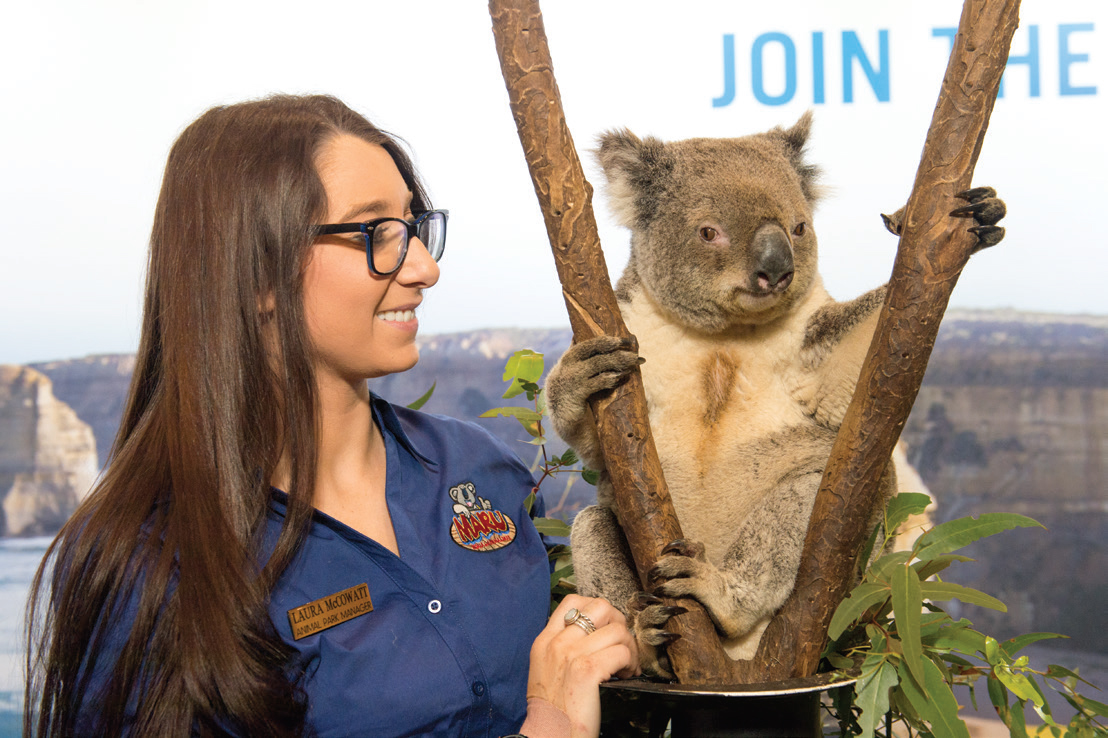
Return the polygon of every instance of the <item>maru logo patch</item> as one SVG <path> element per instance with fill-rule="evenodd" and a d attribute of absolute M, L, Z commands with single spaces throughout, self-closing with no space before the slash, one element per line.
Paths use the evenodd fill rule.
<path fill-rule="evenodd" d="M 471 482 L 464 482 L 450 488 L 449 495 L 455 501 L 450 531 L 453 541 L 462 547 L 475 551 L 493 551 L 509 545 L 516 538 L 516 526 L 507 514 L 493 508 L 489 501 L 477 495 L 475 485 Z"/>

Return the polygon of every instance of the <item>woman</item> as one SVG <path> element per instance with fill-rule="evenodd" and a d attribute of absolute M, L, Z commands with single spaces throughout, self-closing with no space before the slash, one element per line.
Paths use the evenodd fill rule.
<path fill-rule="evenodd" d="M 154 221 L 141 341 L 129 399 L 107 471 L 53 544 L 33 589 L 47 598 L 31 614 L 26 735 L 502 735 L 522 729 L 533 734 L 596 734 L 599 718 L 598 684 L 614 674 L 629 675 L 638 661 L 621 615 L 603 600 L 567 599 L 544 626 L 549 591 L 545 552 L 524 508 L 531 476 L 505 447 L 476 426 L 394 407 L 367 392 L 365 378 L 409 369 L 417 360 L 415 311 L 425 289 L 435 285 L 445 234 L 445 214 L 432 210 L 408 158 L 393 140 L 332 97 L 278 97 L 210 110 L 183 132 L 170 154 Z"/>

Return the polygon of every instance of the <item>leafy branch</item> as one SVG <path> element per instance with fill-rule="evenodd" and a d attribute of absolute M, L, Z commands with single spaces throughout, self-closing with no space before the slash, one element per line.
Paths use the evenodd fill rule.
<path fill-rule="evenodd" d="M 1078 674 L 1056 664 L 1043 671 L 1031 669 L 1027 655 L 1016 655 L 1033 642 L 1065 636 L 1049 633 L 1032 633 L 1000 642 L 973 629 L 968 619 L 953 620 L 936 602 L 957 600 L 1005 612 L 1005 604 L 986 593 L 941 580 L 940 574 L 956 562 L 973 560 L 953 552 L 982 538 L 1015 528 L 1043 526 L 1028 517 L 1009 513 L 988 513 L 941 523 L 919 537 L 910 551 L 886 553 L 871 564 L 859 584 L 836 610 L 829 628 L 830 643 L 823 656 L 837 669 L 860 669 L 861 676 L 854 686 L 853 707 L 839 702 L 836 712 L 843 735 L 873 736 L 882 717 L 907 724 L 908 735 L 969 738 L 968 728 L 957 714 L 959 707 L 951 686 L 967 685 L 976 706 L 975 683 L 984 676 L 990 701 L 1014 738 L 1029 738 L 1024 711 L 1030 703 L 1052 736 L 1105 736 L 1108 706 L 1077 693 Z M 924 494 L 901 494 L 890 500 L 883 523 L 871 538 L 862 560 L 867 561 L 881 531 L 887 541 L 910 515 L 923 512 L 931 500 Z M 1062 695 L 1077 712 L 1066 726 L 1055 721 L 1040 680 Z"/>
<path fill-rule="evenodd" d="M 539 447 L 539 459 L 533 471 L 539 472 L 539 476 L 525 504 L 539 532 L 550 537 L 567 538 L 570 532 L 569 526 L 559 518 L 535 517 L 532 508 L 541 485 L 548 479 L 560 473 L 579 473 L 586 482 L 595 485 L 599 475 L 595 470 L 577 466 L 579 462 L 576 452 L 570 447 L 560 455 L 549 455 L 546 448 L 547 440 L 543 425 L 543 418 L 548 415 L 544 391 L 538 383 L 545 371 L 544 355 L 527 348 L 516 352 L 507 360 L 502 379 L 510 384 L 502 396 L 503 400 L 525 395 L 531 406 L 507 406 L 490 409 L 478 417 L 485 418 L 502 416 L 515 418 L 532 439 L 526 442 Z M 570 549 L 565 544 L 551 547 L 549 555 L 552 561 L 551 587 L 552 597 L 552 610 L 565 595 L 576 591 Z"/>

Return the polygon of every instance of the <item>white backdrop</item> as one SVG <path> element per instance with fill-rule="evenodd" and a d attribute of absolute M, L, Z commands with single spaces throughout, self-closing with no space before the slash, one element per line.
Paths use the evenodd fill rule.
<path fill-rule="evenodd" d="M 441 280 L 420 315 L 424 334 L 500 326 L 555 326 L 567 323 L 549 249 L 501 81 L 486 6 L 478 0 L 315 0 L 203 0 L 156 4 L 137 0 L 57 0 L 8 4 L 5 41 L 1 46 L 0 189 L 0 362 L 26 362 L 136 349 L 146 242 L 166 151 L 179 131 L 208 106 L 278 92 L 332 92 L 409 142 L 436 204 L 453 213 Z M 832 190 L 816 217 L 824 275 L 833 296 L 847 299 L 888 279 L 896 247 L 877 216 L 902 205 L 909 191 L 950 48 L 942 30 L 958 25 L 958 0 L 778 0 L 758 8 L 725 0 L 546 0 L 543 12 L 568 121 L 594 186 L 601 183 L 587 150 L 601 130 L 622 126 L 666 138 L 741 135 L 792 122 L 809 107 L 816 115 L 811 150 Z M 975 257 L 955 290 L 953 306 L 1108 314 L 1106 237 L 1099 215 L 1105 200 L 1108 5 L 1101 0 L 1025 0 L 1002 99 L 997 103 L 974 182 L 996 186 L 1010 206 L 1004 245 Z M 600 192 L 596 210 L 610 270 L 615 278 L 626 260 L 627 233 L 612 224 Z M 725 47 L 733 47 L 733 98 L 726 93 Z M 844 87 L 844 47 L 853 90 L 849 102 Z"/>

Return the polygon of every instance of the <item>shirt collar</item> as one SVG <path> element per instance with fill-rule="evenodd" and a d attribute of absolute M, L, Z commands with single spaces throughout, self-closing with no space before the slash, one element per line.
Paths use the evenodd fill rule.
<path fill-rule="evenodd" d="M 403 449 L 425 465 L 435 467 L 437 463 L 418 449 L 406 433 L 398 416 L 391 403 L 371 392 L 371 407 L 376 421 L 383 432 L 392 436 Z"/>

